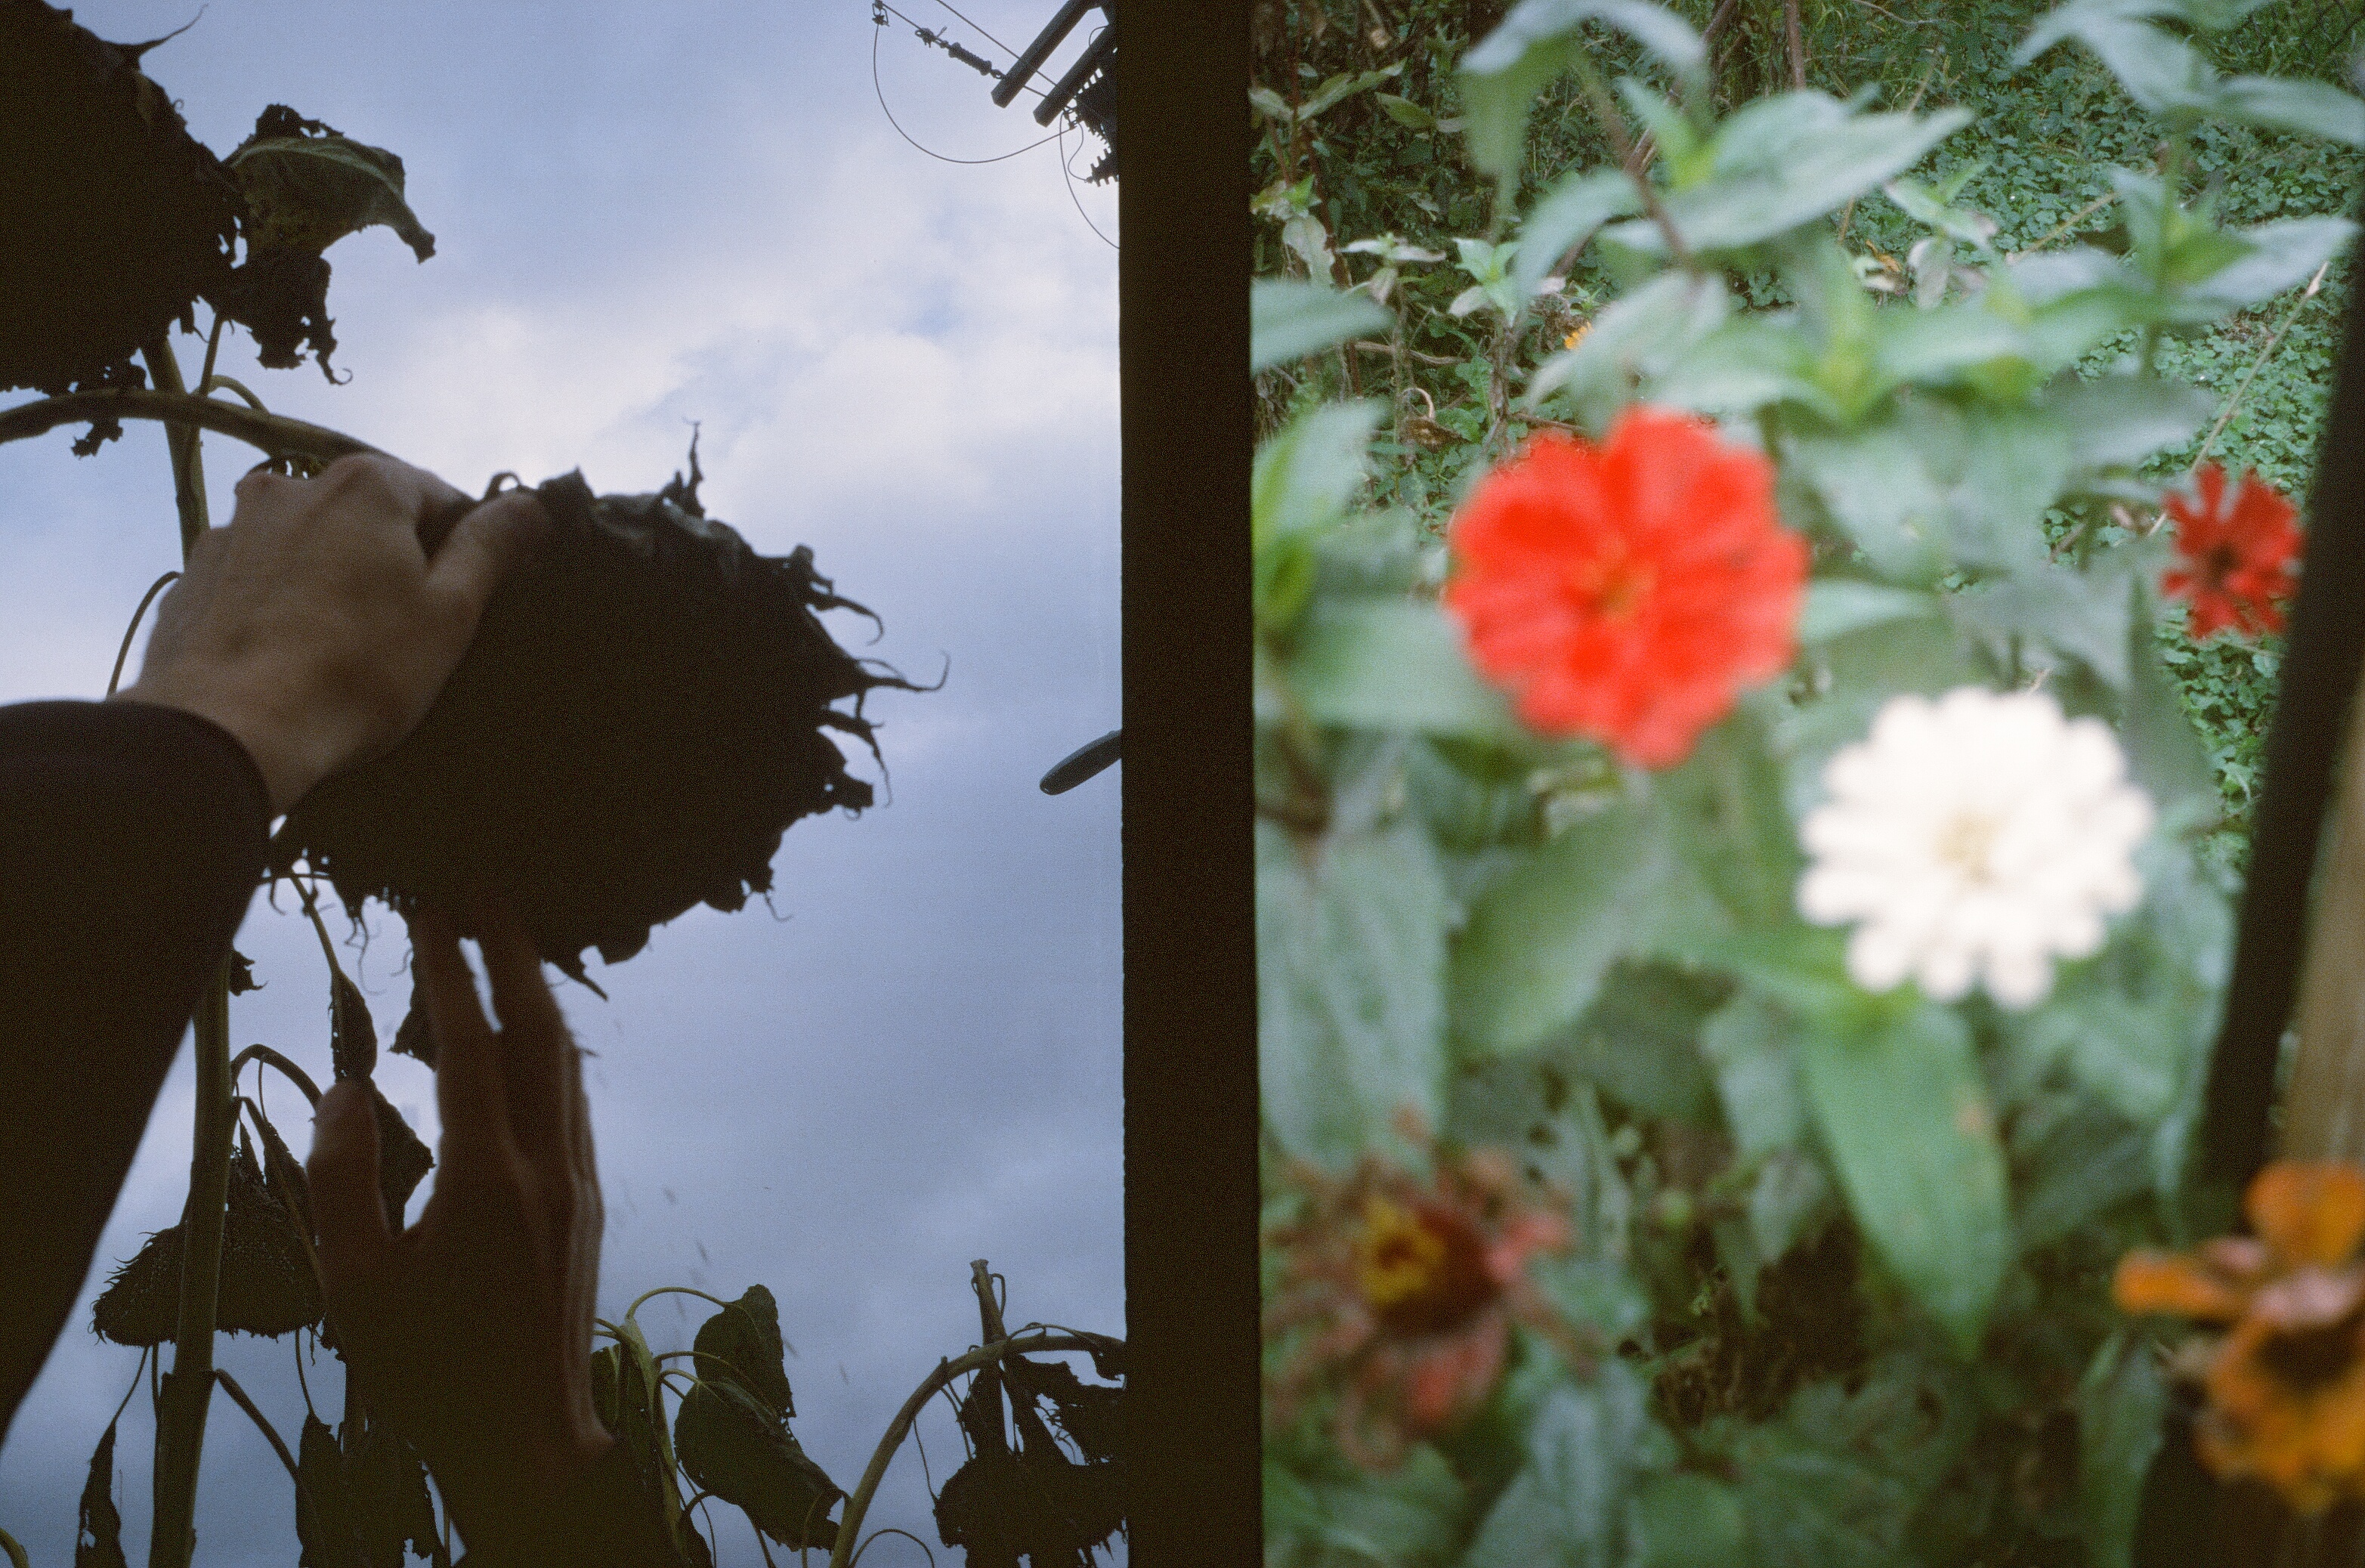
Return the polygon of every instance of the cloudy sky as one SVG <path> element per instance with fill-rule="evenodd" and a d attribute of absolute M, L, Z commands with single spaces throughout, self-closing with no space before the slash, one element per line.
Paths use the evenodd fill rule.
<path fill-rule="evenodd" d="M 688 1283 L 727 1297 L 761 1282 L 779 1298 L 802 1443 L 847 1488 L 895 1407 L 936 1361 L 978 1339 L 970 1260 L 1007 1274 L 1009 1317 L 1123 1332 L 1118 793 L 1115 771 L 1056 800 L 1035 788 L 1047 767 L 1118 722 L 1115 189 L 1082 184 L 1098 147 L 1059 141 L 982 166 L 936 161 L 896 132 L 953 158 L 1010 153 L 1041 135 L 1023 107 L 992 108 L 984 80 L 853 0 L 490 7 L 435 0 L 394 8 L 213 0 L 198 23 L 147 58 L 202 141 L 226 154 L 275 101 L 399 153 L 438 254 L 422 266 L 383 228 L 331 249 L 340 387 L 312 368 L 263 372 L 235 338 L 221 363 L 277 410 L 345 430 L 475 491 L 503 468 L 535 481 L 579 465 L 599 491 L 653 490 L 678 466 L 697 420 L 708 508 L 771 554 L 810 543 L 821 570 L 886 619 L 876 654 L 943 690 L 876 700 L 892 804 L 794 827 L 775 863 L 777 913 L 692 912 L 599 980 L 611 1000 L 555 981 L 585 1046 L 609 1215 L 600 1302 L 610 1317 L 649 1287 Z M 101 695 L 127 617 L 178 550 L 162 433 L 139 423 L 93 460 L 68 455 L 69 431 L 0 449 L 0 701 Z M 187 1173 L 193 1081 L 185 1047 L 113 1218 L 77 1315 L 0 1450 L 0 1520 L 45 1568 L 70 1562 L 84 1467 L 139 1358 L 87 1334 L 88 1301 L 113 1264 L 177 1216 Z M 230 1401 L 214 1401 L 196 1528 L 205 1568 L 293 1562 L 292 1492 L 264 1441 Z M 239 941 L 269 989 L 232 1003 L 233 1045 L 267 1042 L 327 1078 L 325 970 L 308 924 L 256 899 Z M 1053 0 L 902 1 L 897 9 L 1003 64 L 1049 19 Z M 232 1338 L 219 1354 L 292 1443 L 305 1410 L 288 1342 Z M 400 923 L 371 914 L 378 942 L 344 952 L 389 1036 L 410 994 Z M 151 1427 L 144 1396 L 126 1410 L 117 1452 L 127 1544 L 145 1557 Z M 117 40 L 153 38 L 190 20 L 194 4 L 83 0 L 76 18 Z M 936 1540 L 920 1462 L 907 1444 L 869 1518 Z M 432 1143 L 432 1075 L 389 1055 L 379 1081 Z M 224 521 L 247 449 L 207 439 L 211 505 Z M 641 1309 L 658 1350 L 687 1344 L 698 1317 L 666 1297 Z M 938 1483 L 960 1457 L 941 1403 L 922 1428 Z M 742 1518 L 715 1512 L 721 1564 L 760 1562 Z M 267 1101 L 300 1151 L 310 1137 L 298 1097 L 273 1083 Z M 338 1364 L 327 1355 L 307 1369 L 315 1403 L 334 1413 Z M 910 1540 L 888 1536 L 865 1559 L 883 1568 L 925 1558 Z M 838 615 L 840 640 L 861 642 L 868 623 Z"/>

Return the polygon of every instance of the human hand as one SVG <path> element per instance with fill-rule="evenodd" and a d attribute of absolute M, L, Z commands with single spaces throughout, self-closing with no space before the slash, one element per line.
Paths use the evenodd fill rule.
<path fill-rule="evenodd" d="M 476 923 L 501 1029 L 488 1028 L 452 923 L 423 908 L 411 920 L 415 964 L 437 1044 L 437 1097 L 443 1127 L 434 1185 L 419 1220 L 398 1237 L 390 1228 L 379 1188 L 375 1118 L 366 1081 L 342 1081 L 322 1096 L 308 1171 L 328 1318 L 362 1395 L 420 1451 L 472 1551 L 507 1557 L 532 1544 L 569 1482 L 592 1466 L 612 1443 L 592 1406 L 589 1358 L 603 1215 L 577 1051 L 545 981 L 532 940 L 512 913 L 498 908 Z"/>
<path fill-rule="evenodd" d="M 118 698 L 181 708 L 218 723 L 242 743 L 264 777 L 274 816 L 288 810 L 325 777 L 389 751 L 422 720 L 472 640 L 484 606 L 501 579 L 548 532 L 548 521 L 532 492 L 515 489 L 469 510 L 467 498 L 432 475 L 384 456 L 345 456 L 308 481 L 257 471 L 240 480 L 232 522 L 207 531 L 192 552 L 184 575 L 163 599 L 139 680 Z M 441 538 L 438 525 L 465 511 Z"/>

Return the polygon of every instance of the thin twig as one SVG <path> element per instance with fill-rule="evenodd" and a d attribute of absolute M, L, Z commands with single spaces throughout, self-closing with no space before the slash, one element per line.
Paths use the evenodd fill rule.
<path fill-rule="evenodd" d="M 1802 32 L 1799 0 L 1785 0 L 1785 17 L 1788 50 L 1789 56 L 1794 90 L 1803 91 L 1806 86 L 1806 50 Z"/>
<path fill-rule="evenodd" d="M 1448 367 L 1463 363 L 1456 358 L 1430 354 L 1407 348 L 1405 352 L 1407 357 L 1421 364 L 1436 367 Z M 1393 356 L 1395 351 L 1391 345 L 1371 341 L 1356 341 L 1351 345 L 1359 353 Z"/>
<path fill-rule="evenodd" d="M 2330 263 L 2328 260 L 2320 265 L 2303 290 L 2263 344 L 2222 412 L 2208 432 L 2194 459 L 2195 467 L 2203 461 L 2237 409 L 2251 385 L 2302 308 L 2317 293 Z"/>
<path fill-rule="evenodd" d="M 2011 253 L 2005 260 L 2010 263 L 2043 248 L 2061 237 L 2090 215 L 2117 199 L 2117 192 L 2112 191 L 2099 196 L 2064 220 L 2044 237 Z"/>
<path fill-rule="evenodd" d="M 1692 254 L 1664 207 L 1653 185 L 1646 178 L 1632 174 L 1631 164 L 1635 150 L 1622 116 L 1600 75 L 1582 50 L 1575 50 L 1569 57 L 1581 85 L 1611 142 L 1614 154 L 1628 171 L 1651 218 L 1660 229 L 1676 261 L 1688 270 L 1694 266 Z"/>

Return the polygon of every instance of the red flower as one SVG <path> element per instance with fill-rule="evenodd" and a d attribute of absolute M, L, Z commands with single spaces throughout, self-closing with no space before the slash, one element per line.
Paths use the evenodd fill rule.
<path fill-rule="evenodd" d="M 1724 442 L 1705 420 L 1639 405 L 1622 414 L 1601 446 L 1543 432 L 1480 483 L 1452 525 L 1458 570 L 1442 600 L 1463 624 L 1470 657 L 1482 675 L 1514 692 L 1519 716 L 1538 731 L 1602 740 L 1627 761 L 1657 769 L 1682 761 L 1701 732 L 1731 711 L 1738 690 L 1773 677 L 1790 663 L 1809 561 L 1806 541 L 1780 526 L 1773 503 L 1774 469 L 1760 454 Z"/>
<path fill-rule="evenodd" d="M 1279 1280 L 1264 1313 L 1263 1334 L 1282 1355 L 1265 1386 L 1268 1424 L 1286 1428 L 1317 1392 L 1334 1396 L 1333 1437 L 1343 1455 L 1368 1469 L 1393 1469 L 1409 1443 L 1452 1430 L 1483 1406 L 1503 1373 L 1514 1323 L 1541 1334 L 1577 1365 L 1597 1350 L 1548 1304 L 1527 1271 L 1537 1254 L 1564 1252 L 1573 1244 L 1564 1195 L 1532 1190 L 1502 1150 L 1486 1149 L 1453 1154 L 1429 1147 L 1434 1170 L 1425 1180 L 1369 1155 L 1344 1181 L 1297 1165 L 1286 1177 L 1311 1200 L 1303 1219 L 1267 1231 L 1265 1245 L 1280 1260 Z M 1416 1143 L 1427 1144 L 1426 1132 L 1408 1126 Z"/>
<path fill-rule="evenodd" d="M 2207 462 L 2195 470 L 2200 507 L 2173 493 L 2165 498 L 2165 509 L 2176 521 L 2176 545 L 2183 562 L 2163 575 L 2162 596 L 2191 598 L 2190 634 L 2196 643 L 2230 625 L 2252 636 L 2280 631 L 2284 622 L 2278 604 L 2294 590 L 2292 565 L 2303 548 L 2292 503 L 2247 470 L 2227 512 L 2224 507 L 2225 475 L 2218 465 Z"/>

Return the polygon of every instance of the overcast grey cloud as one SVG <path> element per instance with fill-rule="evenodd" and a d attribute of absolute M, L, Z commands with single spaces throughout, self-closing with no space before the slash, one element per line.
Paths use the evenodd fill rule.
<path fill-rule="evenodd" d="M 590 970 L 611 1001 L 559 981 L 560 1000 L 585 1046 L 609 1215 L 600 1304 L 613 1317 L 644 1289 L 683 1283 L 728 1296 L 761 1282 L 779 1298 L 804 1446 L 850 1488 L 887 1418 L 926 1371 L 978 1337 L 968 1261 L 983 1256 L 1008 1278 L 1010 1316 L 1122 1333 L 1119 866 L 1115 775 L 1049 800 L 1034 780 L 1118 720 L 1116 265 L 1115 188 L 1064 180 L 1056 142 L 999 163 L 957 167 L 915 151 L 882 118 L 871 76 L 911 136 L 957 158 L 1005 153 L 1042 135 L 1023 107 L 992 108 L 982 79 L 856 1 L 315 7 L 279 0 L 213 0 L 201 21 L 147 59 L 205 142 L 226 153 L 274 101 L 398 152 L 439 253 L 422 265 L 385 229 L 331 249 L 340 387 L 313 369 L 263 371 L 235 336 L 222 364 L 280 411 L 343 429 L 474 491 L 504 468 L 535 481 L 579 465 L 597 490 L 652 490 L 680 466 L 696 420 L 708 507 L 770 554 L 811 543 L 821 570 L 886 621 L 832 616 L 838 636 L 942 691 L 875 696 L 892 803 L 793 827 L 775 862 L 774 908 L 684 915 L 625 965 Z M 68 431 L 0 449 L 0 701 L 100 695 L 131 608 L 177 554 L 168 467 L 157 427 L 138 424 L 91 460 L 68 455 Z M 83 1468 L 138 1359 L 89 1336 L 87 1303 L 114 1262 L 179 1215 L 193 1088 L 185 1046 L 70 1327 L 0 1453 L 0 1520 L 44 1568 L 71 1562 Z M 217 1399 L 208 1426 L 197 1560 L 209 1568 L 294 1562 L 291 1490 L 265 1442 L 232 1405 Z M 318 944 L 285 893 L 277 914 L 258 895 L 239 941 L 268 989 L 232 1003 L 233 1043 L 267 1042 L 326 1076 L 326 986 Z M 897 8 L 1001 62 L 1050 17 L 1050 0 L 914 0 Z M 375 909 L 344 956 L 388 1036 L 410 994 L 401 924 Z M 288 1342 L 229 1338 L 219 1358 L 292 1440 L 305 1406 Z M 145 1556 L 151 1422 L 142 1395 L 126 1412 L 117 1450 L 128 1542 Z M 195 6 L 97 0 L 75 14 L 105 38 L 144 40 L 181 26 Z M 936 1541 L 918 1456 L 905 1448 L 870 1517 Z M 436 1134 L 432 1075 L 387 1056 L 379 1080 L 431 1143 Z M 640 1310 L 660 1350 L 685 1344 L 705 1305 L 667 1297 Z M 210 504 L 226 521 L 246 448 L 207 440 Z M 725 1568 L 761 1561 L 736 1511 L 714 1516 Z M 924 1428 L 939 1484 L 960 1455 L 942 1406 Z M 304 1369 L 314 1403 L 334 1417 L 340 1371 L 325 1354 Z M 309 1139 L 299 1099 L 274 1082 L 268 1103 L 300 1150 Z M 921 1562 L 917 1546 L 888 1537 L 865 1561 Z M 1099 151 L 1068 137 L 1079 174 Z"/>

